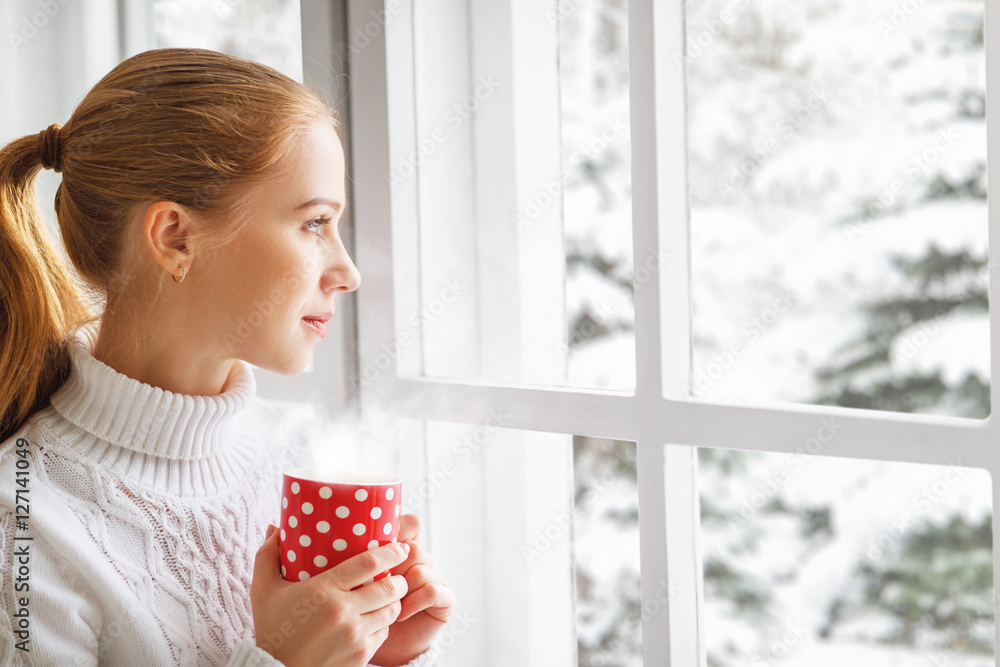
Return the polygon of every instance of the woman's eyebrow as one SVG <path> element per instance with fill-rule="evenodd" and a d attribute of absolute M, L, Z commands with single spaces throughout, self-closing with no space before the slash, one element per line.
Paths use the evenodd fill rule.
<path fill-rule="evenodd" d="M 326 204 L 336 211 L 340 211 L 343 206 L 342 202 L 322 197 L 316 197 L 298 206 L 294 210 L 298 210 L 322 204 Z"/>

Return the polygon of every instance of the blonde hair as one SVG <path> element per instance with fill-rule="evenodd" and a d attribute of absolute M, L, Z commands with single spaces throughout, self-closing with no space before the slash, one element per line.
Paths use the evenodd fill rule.
<path fill-rule="evenodd" d="M 335 114 L 311 89 L 260 63 L 208 50 L 189 48 L 164 48 L 141 53 L 122 61 L 89 91 L 60 130 L 53 147 L 51 131 L 15 139 L 0 149 L 0 442 L 10 437 L 32 414 L 43 407 L 69 374 L 68 340 L 77 328 L 101 319 L 88 302 L 103 300 L 107 308 L 133 308 L 140 297 L 133 290 L 130 221 L 143 205 L 166 199 L 189 208 L 204 225 L 198 240 L 226 243 L 246 221 L 247 199 L 256 185 L 268 179 L 296 147 L 296 142 L 315 120 L 328 120 L 339 130 Z M 66 265 L 45 229 L 35 191 L 35 178 L 43 165 L 43 153 L 57 151 L 52 162 L 63 174 L 54 199 L 59 231 L 72 267 Z"/>

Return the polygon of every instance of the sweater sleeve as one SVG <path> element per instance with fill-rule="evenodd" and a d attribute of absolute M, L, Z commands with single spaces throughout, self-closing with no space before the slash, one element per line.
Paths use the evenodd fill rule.
<path fill-rule="evenodd" d="M 405 667 L 432 667 L 440 649 L 437 636 L 432 642 L 430 647 L 423 653 L 419 655 L 409 662 Z M 372 662 L 366 667 L 382 667 Z"/>
<path fill-rule="evenodd" d="M 26 536 L 17 532 L 15 514 L 7 506 L 0 508 L 0 665 L 31 665 L 39 667 L 88 666 L 98 664 L 98 633 L 103 623 L 103 613 L 85 589 L 84 583 L 69 563 L 60 559 L 52 549 L 41 548 L 41 543 L 15 538 Z"/>
<path fill-rule="evenodd" d="M 284 663 L 280 662 L 264 650 L 252 643 L 244 641 L 237 645 L 228 662 L 225 667 L 284 667 Z"/>
<path fill-rule="evenodd" d="M 234 651 L 226 667 L 284 667 L 284 663 L 280 662 L 264 650 L 249 642 L 241 642 Z M 433 643 L 431 648 L 408 663 L 405 667 L 432 667 L 437 651 Z M 370 663 L 367 667 L 380 667 Z"/>

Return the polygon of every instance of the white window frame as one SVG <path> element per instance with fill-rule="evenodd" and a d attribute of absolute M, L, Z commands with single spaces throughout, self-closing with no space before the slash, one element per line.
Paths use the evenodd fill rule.
<path fill-rule="evenodd" d="M 642 592 L 645 608 L 663 611 L 643 614 L 643 665 L 682 667 L 705 664 L 696 446 L 785 454 L 815 435 L 825 419 L 835 418 L 842 427 L 822 456 L 971 467 L 1000 471 L 1000 428 L 990 419 L 974 420 L 797 404 L 753 405 L 688 397 L 679 388 L 690 386 L 691 348 L 685 94 L 684 74 L 674 63 L 673 54 L 685 52 L 683 1 L 629 0 L 628 13 L 632 159 L 633 255 L 640 258 L 652 247 L 669 256 L 655 279 L 635 284 L 636 389 L 634 394 L 558 387 L 513 386 L 415 376 L 412 354 L 389 355 L 387 366 L 368 386 L 352 388 L 362 410 L 392 404 L 401 418 L 477 425 L 483 421 L 483 406 L 504 406 L 508 428 L 557 434 L 577 434 L 636 442 L 638 462 Z M 385 176 L 391 169 L 392 142 L 414 141 L 414 131 L 390 111 L 391 100 L 413 98 L 412 82 L 391 78 L 389 63 L 413 47 L 407 17 L 386 23 L 363 49 L 345 58 L 350 36 L 384 10 L 382 0 L 302 1 L 306 64 L 313 57 L 327 69 L 326 83 L 345 73 L 353 82 L 344 112 L 347 142 L 365 149 L 349 152 L 352 221 L 356 219 L 354 256 L 363 274 L 363 287 L 356 293 L 357 321 L 342 320 L 346 344 L 356 343 L 355 369 L 384 352 L 380 343 L 396 338 L 399 300 L 413 304 L 414 290 L 398 290 L 398 274 L 413 275 L 414 267 L 402 244 L 415 242 L 415 229 L 402 223 L 417 216 L 398 191 L 394 194 Z M 1000 12 L 986 12 L 987 124 L 999 128 L 1000 49 L 991 37 L 1000 34 Z M 1000 376 L 1000 308 L 991 308 L 991 377 Z M 401 448 L 400 461 L 416 481 L 424 470 L 422 458 L 410 448 Z M 1000 216 L 990 207 L 989 236 L 991 247 L 1000 242 Z M 988 164 L 1000 164 L 1000 141 L 992 136 L 988 148 Z M 1000 289 L 997 265 L 991 254 L 989 288 L 995 295 Z M 989 171 L 989 193 L 1000 194 L 1000 168 Z M 994 549 L 994 571 L 1000 573 L 1000 549 Z M 996 412 L 999 392 L 991 392 L 991 414 Z M 328 57 L 335 43 L 340 45 L 336 63 Z M 1000 517 L 994 512 L 994 535 L 1000 534 Z M 994 600 L 1000 591 L 1000 578 L 994 576 Z M 673 593 L 664 600 L 664 581 Z M 1000 624 L 996 625 L 996 644 L 1000 647 Z M 1000 492 L 993 484 L 994 508 Z"/>

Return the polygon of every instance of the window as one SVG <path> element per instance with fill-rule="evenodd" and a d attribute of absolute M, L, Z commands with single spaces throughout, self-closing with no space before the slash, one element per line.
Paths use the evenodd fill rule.
<path fill-rule="evenodd" d="M 970 400 L 922 410 L 922 405 L 802 399 L 793 385 L 770 392 L 696 391 L 696 373 L 717 355 L 731 324 L 769 306 L 782 262 L 749 261 L 723 276 L 734 285 L 744 278 L 752 301 L 740 302 L 710 286 L 714 222 L 701 197 L 708 167 L 726 162 L 703 145 L 712 122 L 730 130 L 731 151 L 747 150 L 760 134 L 748 131 L 732 100 L 715 105 L 715 116 L 690 116 L 699 96 L 738 95 L 708 86 L 718 67 L 745 76 L 749 58 L 774 59 L 796 46 L 794 29 L 847 31 L 847 23 L 873 19 L 871 36 L 853 40 L 880 52 L 886 67 L 926 46 L 913 68 L 933 62 L 959 73 L 947 94 L 922 88 L 906 68 L 896 73 L 912 122 L 872 117 L 868 144 L 888 139 L 884 127 L 924 142 L 923 123 L 957 113 L 972 137 L 983 136 L 983 55 L 974 53 L 981 3 L 944 2 L 909 13 L 905 6 L 815 2 L 755 7 L 743 2 L 625 3 L 380 3 L 350 1 L 342 33 L 354 86 L 350 98 L 357 262 L 367 282 L 358 293 L 358 372 L 353 381 L 364 409 L 393 409 L 409 427 L 398 439 L 401 462 L 420 462 L 411 489 L 447 474 L 439 443 L 463 442 L 456 433 L 496 428 L 506 435 L 484 446 L 481 465 L 450 477 L 425 506 L 432 551 L 441 554 L 501 552 L 534 524 L 540 466 L 550 481 L 549 513 L 576 512 L 574 526 L 594 525 L 565 498 L 567 479 L 586 487 L 578 455 L 586 438 L 634 446 L 641 578 L 637 592 L 620 582 L 616 604 L 639 608 L 642 628 L 608 638 L 611 651 L 594 650 L 581 577 L 544 578 L 523 563 L 508 564 L 500 591 L 486 571 L 471 579 L 463 561 L 458 594 L 486 616 L 456 643 L 442 664 L 615 664 L 680 665 L 743 664 L 757 657 L 778 665 L 808 647 L 810 660 L 858 657 L 834 643 L 868 641 L 877 661 L 897 654 L 873 644 L 887 638 L 831 621 L 828 641 L 804 641 L 786 651 L 773 642 L 774 620 L 735 627 L 720 610 L 774 573 L 747 556 L 742 563 L 757 580 L 721 569 L 718 555 L 728 548 L 711 524 L 748 502 L 761 530 L 802 532 L 817 544 L 846 513 L 844 497 L 780 496 L 793 504 L 786 516 L 753 494 L 792 456 L 815 474 L 871 485 L 885 511 L 857 517 L 874 545 L 897 560 L 846 570 L 881 596 L 873 607 L 858 606 L 857 589 L 840 602 L 845 613 L 892 614 L 892 590 L 876 587 L 907 556 L 924 568 L 966 550 L 978 566 L 959 569 L 974 582 L 993 581 L 991 423 L 981 406 L 992 406 L 980 315 L 966 344 L 960 334 L 935 351 L 951 360 L 963 346 L 976 370 L 973 383 L 943 382 Z M 564 109 L 572 109 L 567 33 L 583 40 L 589 32 L 612 40 L 623 33 L 627 41 L 628 144 L 615 153 L 631 160 L 627 187 L 631 245 L 625 267 L 634 306 L 634 385 L 575 382 L 565 355 L 552 354 L 552 340 L 570 341 L 573 300 L 571 244 L 580 206 L 564 183 L 544 207 L 536 199 L 582 143 Z M 930 206 L 966 197 L 963 224 L 972 251 L 964 268 L 985 267 L 985 154 L 976 139 L 926 174 L 939 196 Z M 899 631 L 918 637 L 916 658 L 968 649 L 971 660 L 991 656 L 995 640 L 992 604 L 976 598 L 936 638 L 924 631 L 933 613 Z M 808 181 L 790 218 L 806 216 L 816 191 L 838 198 L 846 209 L 878 210 L 878 176 L 869 176 L 873 199 L 850 199 L 857 191 L 830 180 L 850 168 L 831 152 L 815 153 L 819 182 Z M 919 516 L 921 528 L 896 541 L 888 538 L 913 499 L 912 487 L 955 490 L 970 504 L 968 513 Z M 790 151 L 782 170 L 757 174 L 773 193 L 787 191 L 801 170 Z M 911 33 L 898 43 L 882 43 L 878 22 L 935 31 L 933 50 Z M 775 76 L 770 85 L 784 94 L 768 115 L 743 106 L 767 130 L 798 91 Z M 789 327 L 743 375 L 760 374 L 803 328 Z M 868 235 L 898 235 L 898 210 L 863 221 Z M 919 263 L 937 258 L 922 252 L 926 234 L 900 269 L 919 286 Z M 887 339 L 897 353 L 922 330 L 912 320 Z M 585 565 L 583 553 L 565 544 L 554 548 L 565 568 Z M 961 532 L 972 541 L 936 550 L 920 547 L 935 535 L 951 540 Z M 692 47 L 725 34 L 714 55 L 693 56 Z M 497 513 L 496 481 L 518 494 Z M 815 54 L 800 47 L 790 69 L 800 73 Z M 750 204 L 723 212 L 747 228 Z M 543 610 L 553 630 L 542 636 L 530 626 Z M 728 648 L 716 639 L 735 628 L 745 635 Z M 885 255 L 857 259 L 859 271 L 887 261 Z M 738 483 L 729 498 L 719 492 L 719 475 Z M 963 276 L 942 271 L 956 282 L 931 287 L 950 293 Z M 803 604 L 794 613 L 818 615 L 830 610 Z M 904 188 L 921 201 L 923 179 Z M 974 295 L 979 313 L 986 313 L 984 292 Z M 534 218 L 516 225 L 534 200 Z M 811 142 L 825 124 L 801 132 Z M 980 271 L 981 285 L 996 280 L 991 271 Z M 798 271 L 819 271 L 804 260 Z M 738 9 L 746 26 L 734 29 Z M 534 586 L 551 593 L 540 601 Z"/>

